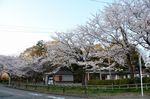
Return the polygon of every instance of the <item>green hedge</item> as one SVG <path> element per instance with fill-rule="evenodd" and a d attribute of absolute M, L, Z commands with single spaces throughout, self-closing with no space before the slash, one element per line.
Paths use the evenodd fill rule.
<path fill-rule="evenodd" d="M 137 78 L 133 79 L 125 79 L 111 80 L 90 80 L 88 81 L 88 85 L 110 85 L 114 84 L 115 85 L 128 84 L 140 83 L 140 78 Z M 143 79 L 143 83 L 150 83 L 150 78 L 144 77 Z"/>
<path fill-rule="evenodd" d="M 143 77 L 143 82 L 146 83 L 150 83 L 150 78 L 148 77 Z"/>

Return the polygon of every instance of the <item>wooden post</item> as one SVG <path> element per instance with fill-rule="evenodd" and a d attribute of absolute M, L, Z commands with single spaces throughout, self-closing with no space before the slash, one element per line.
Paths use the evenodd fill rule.
<path fill-rule="evenodd" d="M 112 83 L 112 90 L 114 90 L 114 87 Z"/>
<path fill-rule="evenodd" d="M 136 83 L 135 86 L 137 90 L 138 88 L 137 84 Z"/>
<path fill-rule="evenodd" d="M 65 86 L 63 86 L 63 94 L 65 94 Z"/>
<path fill-rule="evenodd" d="M 148 87 L 146 83 L 146 90 L 148 90 Z"/>

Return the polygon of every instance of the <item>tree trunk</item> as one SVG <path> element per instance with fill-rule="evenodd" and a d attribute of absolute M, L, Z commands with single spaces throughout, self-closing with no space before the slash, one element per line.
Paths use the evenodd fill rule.
<path fill-rule="evenodd" d="M 82 85 L 85 85 L 85 74 L 86 73 L 82 74 Z"/>
<path fill-rule="evenodd" d="M 126 57 L 127 55 L 127 64 L 128 64 L 131 75 L 131 78 L 134 78 L 134 75 L 135 71 L 134 66 L 131 61 L 131 57 L 129 53 L 127 53 Z"/>

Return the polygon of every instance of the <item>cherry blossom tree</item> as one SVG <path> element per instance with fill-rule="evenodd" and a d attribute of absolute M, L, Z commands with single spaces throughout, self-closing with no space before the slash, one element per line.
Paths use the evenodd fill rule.
<path fill-rule="evenodd" d="M 127 66 L 128 65 L 131 72 L 132 79 L 134 76 L 134 65 L 132 62 L 131 57 L 132 57 L 130 53 L 132 53 L 132 52 L 135 47 L 134 42 L 130 39 L 132 39 L 131 35 L 131 31 L 129 31 L 127 22 L 127 18 L 125 12 L 124 5 L 116 3 L 112 3 L 114 4 L 111 4 L 106 7 L 105 7 L 104 11 L 102 11 L 94 15 L 93 19 L 90 19 L 84 27 L 86 30 L 88 27 L 88 34 L 94 37 L 102 44 L 103 44 L 103 46 L 107 48 L 107 46 L 111 44 L 116 45 L 107 52 L 111 55 L 107 55 L 113 57 L 114 57 L 115 60 L 117 60 L 119 56 L 119 61 L 120 59 L 122 62 L 122 59 L 127 60 L 126 61 Z M 122 57 L 123 58 L 121 59 L 120 57 Z M 114 49 L 115 47 L 115 51 Z"/>
<path fill-rule="evenodd" d="M 116 63 L 123 66 L 128 66 L 131 72 L 133 78 L 134 74 L 135 65 L 133 61 L 133 55 L 130 53 L 137 53 L 136 45 L 141 45 L 149 51 L 150 49 L 150 0 L 121 0 L 121 1 L 107 5 L 102 12 L 101 10 L 96 14 L 84 25 L 79 26 L 75 29 L 67 33 L 57 33 L 57 36 L 53 38 L 56 41 L 44 43 L 43 41 L 39 41 L 36 46 L 29 48 L 18 57 L 0 56 L 0 64 L 4 65 L 9 72 L 13 75 L 20 76 L 31 76 L 28 73 L 33 71 L 42 73 L 47 69 L 43 67 L 43 63 L 49 62 L 53 66 L 58 66 L 56 65 L 65 66 L 69 66 L 73 63 L 84 66 L 85 70 L 90 64 L 94 69 L 97 64 L 104 63 L 105 58 L 113 61 L 106 65 L 110 67 L 114 67 Z M 99 50 L 95 49 L 95 44 L 99 43 L 103 49 Z M 93 61 L 90 57 L 95 57 L 98 59 Z M 24 59 L 29 57 L 31 59 Z"/>
<path fill-rule="evenodd" d="M 9 75 L 12 75 L 13 77 L 13 75 L 21 77 L 21 76 L 25 75 L 25 72 L 21 71 L 21 69 L 27 66 L 27 63 L 23 60 L 17 57 L 5 56 L 0 56 L 0 62 L 4 70 L 5 68 L 7 72 L 11 74 Z"/>
<path fill-rule="evenodd" d="M 69 62 L 71 59 L 77 62 L 85 62 L 89 60 L 90 53 L 93 51 L 94 44 L 95 40 L 90 37 L 89 34 L 88 36 L 84 30 L 83 32 L 81 28 L 76 28 L 78 29 L 74 30 L 70 33 L 58 33 L 57 37 L 54 39 L 57 39 L 59 41 L 60 45 L 58 46 L 56 47 L 58 47 L 57 50 L 58 51 L 62 53 L 63 53 L 64 56 L 69 57 Z"/>
<path fill-rule="evenodd" d="M 66 51 L 67 53 L 67 47 L 62 45 L 60 42 L 54 42 L 56 43 L 53 42 L 49 44 L 47 50 L 48 48 L 47 53 L 48 51 L 47 60 L 49 60 L 52 64 L 54 66 L 58 65 L 65 66 L 66 66 L 70 57 L 67 57 L 65 53 Z"/>
<path fill-rule="evenodd" d="M 124 14 L 126 18 L 127 29 L 129 30 L 131 34 L 132 40 L 138 44 L 142 45 L 145 48 L 150 50 L 150 14 L 149 16 L 150 10 L 150 1 L 148 0 L 127 0 L 129 1 L 122 0 L 123 10 L 124 8 Z"/>
<path fill-rule="evenodd" d="M 12 77 L 26 77 L 33 76 L 28 72 L 35 72 L 39 73 L 44 71 L 43 67 L 42 63 L 43 65 L 44 60 L 41 59 L 43 58 L 36 58 L 32 60 L 28 61 L 23 59 L 19 57 L 7 56 L 2 56 L 1 54 L 0 58 L 1 70 L 4 70 L 8 72 L 11 76 Z M 40 61 L 41 60 L 43 61 Z"/>

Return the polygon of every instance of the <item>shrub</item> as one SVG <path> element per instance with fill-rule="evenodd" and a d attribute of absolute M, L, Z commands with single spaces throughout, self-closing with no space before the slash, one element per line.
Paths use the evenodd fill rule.
<path fill-rule="evenodd" d="M 150 83 L 150 78 L 148 77 L 143 77 L 143 83 Z"/>

